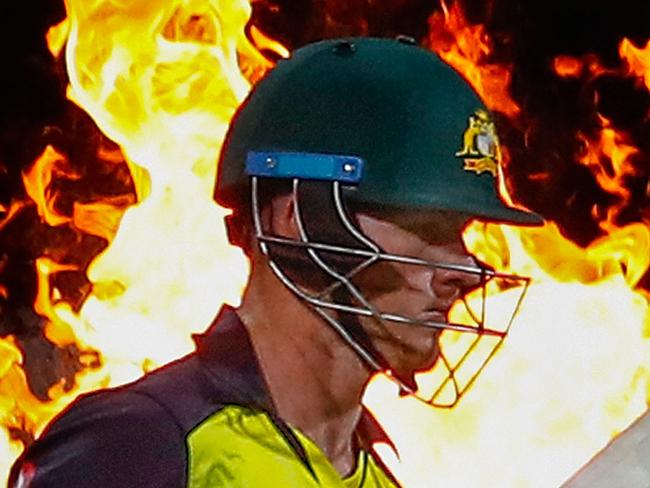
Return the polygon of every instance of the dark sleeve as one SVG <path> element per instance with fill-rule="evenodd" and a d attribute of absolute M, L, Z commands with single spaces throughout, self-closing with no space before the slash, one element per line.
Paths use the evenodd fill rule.
<path fill-rule="evenodd" d="M 12 468 L 8 488 L 77 488 L 184 487 L 186 480 L 186 453 L 184 436 L 180 428 L 165 408 L 145 395 L 117 390 L 99 393 L 82 398 L 49 426 L 41 437 L 25 452 Z"/>

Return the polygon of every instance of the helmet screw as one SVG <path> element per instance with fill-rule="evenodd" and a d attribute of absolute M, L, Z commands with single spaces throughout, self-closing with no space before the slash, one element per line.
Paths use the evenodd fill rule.
<path fill-rule="evenodd" d="M 356 170 L 356 166 L 354 163 L 350 162 L 346 162 L 343 166 L 343 171 L 346 173 L 352 173 Z"/>
<path fill-rule="evenodd" d="M 405 35 L 398 35 L 396 38 L 397 41 L 404 44 L 413 45 L 417 45 L 417 42 L 413 37 Z"/>
<path fill-rule="evenodd" d="M 352 55 L 356 51 L 356 47 L 351 41 L 344 40 L 337 43 L 333 48 L 334 53 L 342 57 L 347 57 Z"/>
<path fill-rule="evenodd" d="M 267 157 L 265 161 L 267 167 L 272 169 L 273 167 L 274 169 L 277 163 L 275 159 L 271 157 Z"/>

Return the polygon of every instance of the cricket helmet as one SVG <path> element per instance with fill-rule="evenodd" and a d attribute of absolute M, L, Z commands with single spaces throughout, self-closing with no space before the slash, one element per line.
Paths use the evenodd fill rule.
<path fill-rule="evenodd" d="M 287 59 L 280 60 L 272 71 L 256 85 L 235 116 L 222 149 L 215 192 L 217 203 L 233 208 L 249 186 L 246 164 L 257 166 L 268 164 L 266 176 L 285 177 L 297 169 L 303 178 L 328 179 L 337 174 L 360 177 L 356 183 L 343 189 L 346 199 L 363 204 L 406 208 L 452 210 L 492 220 L 525 224 L 541 223 L 542 219 L 533 213 L 509 207 L 499 198 L 496 180 L 500 172 L 500 149 L 493 121 L 488 110 L 464 78 L 431 52 L 402 39 L 351 38 L 318 42 L 297 50 Z M 319 157 L 300 157 L 307 155 L 323 155 Z"/>
<path fill-rule="evenodd" d="M 473 324 L 425 321 L 377 310 L 354 282 L 355 274 L 381 261 L 468 272 L 480 277 L 484 307 L 486 286 L 495 280 L 506 280 L 502 290 L 524 283 L 513 317 L 528 286 L 528 278 L 498 273 L 479 266 L 470 268 L 446 263 L 429 262 L 386 252 L 360 231 L 348 209 L 395 209 L 409 212 L 450 211 L 500 222 L 539 224 L 543 219 L 534 213 L 508 206 L 499 198 L 497 180 L 501 174 L 499 142 L 491 114 L 464 78 L 432 53 L 405 39 L 350 38 L 321 41 L 296 50 L 288 59 L 282 60 L 256 85 L 233 118 L 221 152 L 215 191 L 216 202 L 228 208 L 251 208 L 255 236 L 275 275 L 293 292 L 312 307 L 372 369 L 387 372 L 406 393 L 417 394 L 411 385 L 392 374 L 390 366 L 377 352 L 352 317 L 369 317 L 381 323 L 393 322 L 473 335 L 466 352 L 455 359 L 439 353 L 447 375 L 436 390 L 423 401 L 436 406 L 454 406 L 506 336 L 512 317 L 502 329 L 491 329 L 485 325 L 485 309 L 468 311 Z M 260 217 L 259 185 L 270 178 L 290 181 L 300 237 L 296 240 L 271 235 L 264 229 Z M 304 251 L 306 258 L 329 282 L 316 291 L 293 278 L 281 250 L 289 247 Z M 498 339 L 477 371 L 459 381 L 461 367 L 484 335 Z M 449 400 L 441 399 L 450 389 L 452 394 Z M 341 254 L 355 260 L 340 260 Z"/>

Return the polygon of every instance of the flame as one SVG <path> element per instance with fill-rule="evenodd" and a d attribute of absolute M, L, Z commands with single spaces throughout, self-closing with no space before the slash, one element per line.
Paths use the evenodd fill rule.
<path fill-rule="evenodd" d="M 512 68 L 508 65 L 491 62 L 489 57 L 493 50 L 490 38 L 487 34 L 483 25 L 473 25 L 468 22 L 462 9 L 460 2 L 454 2 L 450 8 L 442 1 L 443 12 L 433 14 L 429 20 L 430 32 L 427 42 L 428 46 L 438 53 L 442 59 L 462 73 L 487 104 L 489 108 L 503 113 L 511 117 L 515 117 L 520 113 L 521 109 L 512 99 L 509 93 Z"/>
<path fill-rule="evenodd" d="M 48 402 L 39 401 L 28 389 L 21 352 L 12 338 L 0 341 L 0 464 L 3 475 L 28 440 L 16 438 L 18 432 L 37 436 L 47 422 L 81 392 L 124 383 L 191 350 L 190 333 L 204 330 L 222 301 L 237 303 L 248 269 L 241 254 L 228 245 L 221 221 L 226 212 L 212 203 L 211 190 L 217 155 L 230 118 L 250 88 L 273 65 L 260 51 L 286 56 L 286 49 L 253 26 L 249 30 L 253 43 L 245 35 L 252 7 L 240 0 L 160 0 L 118 3 L 107 0 L 67 0 L 68 19 L 49 31 L 47 40 L 55 57 L 65 44 L 70 98 L 87 111 L 106 135 L 119 145 L 119 150 L 100 148 L 100 158 L 117 163 L 127 160 L 136 194 L 74 203 L 71 216 L 57 212 L 54 179 L 76 177 L 64 156 L 49 146 L 23 177 L 25 187 L 43 222 L 50 226 L 69 225 L 84 233 L 101 237 L 111 244 L 85 270 L 92 289 L 80 310 L 63 301 L 51 279 L 73 266 L 44 255 L 35 262 L 39 285 L 34 310 L 46 320 L 45 335 L 58 345 L 77 344 L 85 368 L 75 376 L 75 388 L 54 385 Z M 364 399 L 393 436 L 401 455 L 398 461 L 384 445 L 376 447 L 405 486 L 551 486 L 560 484 L 647 408 L 648 301 L 635 287 L 650 263 L 650 233 L 645 222 L 616 227 L 616 206 L 600 220 L 606 235 L 585 248 L 574 245 L 552 223 L 537 229 L 475 223 L 465 231 L 466 244 L 479 258 L 503 271 L 531 276 L 535 280 L 508 340 L 465 399 L 453 411 L 432 410 L 407 397 L 397 400 L 393 384 L 378 376 L 370 386 Z M 513 118 L 522 114 L 508 92 L 511 67 L 491 60 L 492 44 L 483 26 L 468 23 L 458 3 L 443 5 L 443 12 L 431 17 L 428 43 L 471 82 L 491 107 Z M 602 116 L 599 136 L 577 135 L 583 143 L 582 163 L 591 168 L 600 184 L 623 204 L 629 197 L 622 183 L 633 171 L 630 160 L 637 151 L 624 134 Z M 636 47 L 621 43 L 621 56 L 629 62 L 629 74 L 647 80 L 647 63 Z M 596 61 L 554 61 L 556 72 L 577 77 L 579 64 L 593 74 L 601 68 Z M 511 299 L 507 291 L 491 296 L 498 314 Z M 0 224 L 6 225 L 26 202 L 13 202 Z"/>
<path fill-rule="evenodd" d="M 574 78 L 578 77 L 587 71 L 590 79 L 594 79 L 602 75 L 607 74 L 621 77 L 628 76 L 634 77 L 638 79 L 650 90 L 650 40 L 646 43 L 645 47 L 639 48 L 635 46 L 633 42 L 624 37 L 619 44 L 618 52 L 621 60 L 625 62 L 624 69 L 609 68 L 605 67 L 599 59 L 593 54 L 589 54 L 579 57 L 564 55 L 557 56 L 553 59 L 552 68 L 557 75 L 564 78 Z"/>
<path fill-rule="evenodd" d="M 629 40 L 624 37 L 619 46 L 619 52 L 621 59 L 625 60 L 628 66 L 628 73 L 638 78 L 643 81 L 648 90 L 650 90 L 650 41 L 647 42 L 644 48 L 638 48 Z"/>
<path fill-rule="evenodd" d="M 247 264 L 240 252 L 229 247 L 221 221 L 225 213 L 210 199 L 217 155 L 230 118 L 250 88 L 250 81 L 259 78 L 272 65 L 243 34 L 252 10 L 246 1 L 144 1 L 117 5 L 109 1 L 66 1 L 68 19 L 48 32 L 48 43 L 55 56 L 65 44 L 67 69 L 70 78 L 69 97 L 89 112 L 103 132 L 119 145 L 120 151 L 100 147 L 100 158 L 118 163 L 126 158 L 136 195 L 73 203 L 72 215 L 64 215 L 56 209 L 57 195 L 53 182 L 60 178 L 76 178 L 64 155 L 49 146 L 22 177 L 28 194 L 44 223 L 50 226 L 69 225 L 82 232 L 104 238 L 112 244 L 85 270 L 93 288 L 80 310 L 61 300 L 57 289 L 51 286 L 53 276 L 73 267 L 46 255 L 36 261 L 39 290 L 34 309 L 46 319 L 46 337 L 59 345 L 75 343 L 82 352 L 81 362 L 87 368 L 76 375 L 72 391 L 59 384 L 50 390 L 51 402 L 39 402 L 29 391 L 22 368 L 22 356 L 10 339 L 0 341 L 0 347 L 13 352 L 0 358 L 0 423 L 4 428 L 0 450 L 3 454 L 2 476 L 28 439 L 15 439 L 16 431 L 37 435 L 45 424 L 79 393 L 131 380 L 193 349 L 190 334 L 206 328 L 222 301 L 237 303 L 247 274 Z M 256 39 L 268 50 L 284 55 L 286 51 L 256 30 Z M 1 222 L 4 226 L 25 203 L 14 203 Z"/>
<path fill-rule="evenodd" d="M 552 68 L 559 77 L 566 78 L 576 78 L 582 76 L 586 73 L 588 74 L 588 79 L 594 79 L 605 74 L 620 75 L 615 69 L 605 67 L 599 59 L 594 55 L 590 53 L 580 57 L 561 55 L 555 57 L 552 62 Z"/>
<path fill-rule="evenodd" d="M 0 221 L 0 231 L 13 220 L 13 219 L 28 203 L 24 201 L 19 200 L 15 200 L 10 203 L 10 205 L 8 209 L 1 206 L 1 211 L 5 213 L 4 217 Z"/>
<path fill-rule="evenodd" d="M 579 132 L 577 138 L 583 148 L 576 159 L 590 169 L 600 187 L 615 198 L 616 203 L 605 208 L 594 206 L 592 214 L 604 232 L 614 232 L 617 228 L 617 220 L 623 209 L 631 203 L 632 193 L 629 187 L 629 181 L 640 174 L 634 164 L 634 160 L 639 151 L 631 142 L 630 137 L 623 131 L 615 127 L 610 120 L 601 114 L 596 114 L 599 127 L 596 135 Z M 578 77 L 585 71 L 589 72 L 588 80 L 593 81 L 604 75 L 622 78 L 629 77 L 638 79 L 646 88 L 650 90 L 650 40 L 644 48 L 638 48 L 629 40 L 625 38 L 619 43 L 619 55 L 624 65 L 618 68 L 605 68 L 595 55 L 589 53 L 579 58 L 563 55 L 555 57 L 553 61 L 553 68 L 557 75 L 565 78 Z"/>
<path fill-rule="evenodd" d="M 584 145 L 583 154 L 579 157 L 579 161 L 591 170 L 600 186 L 605 190 L 618 198 L 618 205 L 610 207 L 604 217 L 598 215 L 598 208 L 594 209 L 596 213 L 595 218 L 604 230 L 612 230 L 616 228 L 615 220 L 619 210 L 629 203 L 631 196 L 631 192 L 626 185 L 626 180 L 638 173 L 629 159 L 638 153 L 638 149 L 627 142 L 627 137 L 621 131 L 617 131 L 605 117 L 599 116 L 601 126 L 597 140 L 593 140 L 582 134 L 577 135 Z"/>
<path fill-rule="evenodd" d="M 0 430 L 0 472 L 5 481 L 11 465 L 21 451 L 25 443 L 30 441 L 32 436 L 37 436 L 48 422 L 70 401 L 74 398 L 74 393 L 56 397 L 54 389 L 50 394 L 51 401 L 44 402 L 33 395 L 29 387 L 22 365 L 22 355 L 13 338 L 9 337 L 0 341 L 0 423 L 4 428 Z"/>
<path fill-rule="evenodd" d="M 70 25 L 67 17 L 58 24 L 49 29 L 46 35 L 46 39 L 49 50 L 55 58 L 58 58 L 68 38 Z"/>
<path fill-rule="evenodd" d="M 573 78 L 578 77 L 582 73 L 584 66 L 583 61 L 575 57 L 564 55 L 560 55 L 553 59 L 553 68 L 557 75 L 564 78 Z"/>
<path fill-rule="evenodd" d="M 0 439 L 0 469 L 3 474 L 8 473 L 12 462 L 20 453 L 22 446 L 21 442 L 12 435 L 15 430 L 33 430 L 36 419 L 30 416 L 42 408 L 40 402 L 33 397 L 28 388 L 24 373 L 20 365 L 22 356 L 11 337 L 0 341 L 0 422 L 4 428 L 1 432 Z"/>
<path fill-rule="evenodd" d="M 66 216 L 59 213 L 55 207 L 55 195 L 50 191 L 49 186 L 54 176 L 58 176 L 63 175 L 69 178 L 76 178 L 76 176 L 66 164 L 66 160 L 64 156 L 48 145 L 38 159 L 37 159 L 28 172 L 23 174 L 23 180 L 27 194 L 36 203 L 39 215 L 44 222 L 53 227 L 67 223 L 70 219 Z"/>
<path fill-rule="evenodd" d="M 134 203 L 131 195 L 108 198 L 102 201 L 85 203 L 74 202 L 73 211 L 73 224 L 77 229 L 90 235 L 95 235 L 103 238 L 110 242 L 113 240 L 118 229 L 123 215 L 126 208 Z"/>
<path fill-rule="evenodd" d="M 75 334 L 68 323 L 60 318 L 56 307 L 52 299 L 56 296 L 55 290 L 51 290 L 50 283 L 50 276 L 55 273 L 63 271 L 76 270 L 76 266 L 60 264 L 46 257 L 42 257 L 36 260 L 36 267 L 38 279 L 38 293 L 34 305 L 34 310 L 40 315 L 49 319 L 45 327 L 45 336 L 54 343 L 59 345 L 74 344 L 76 340 Z"/>
<path fill-rule="evenodd" d="M 249 43 L 243 32 L 251 11 L 246 2 L 175 2 L 141 3 L 106 11 L 106 2 L 71 2 L 68 6 L 71 29 L 66 58 L 71 81 L 70 96 L 93 116 L 99 127 L 119 144 L 133 175 L 139 202 L 125 212 L 110 247 L 87 270 L 93 289 L 80 314 L 83 322 L 89 324 L 80 335 L 83 341 L 102 352 L 113 385 L 141 376 L 143 370 L 165 363 L 193 349 L 190 334 L 205 329 L 222 301 L 237 302 L 245 280 L 247 264 L 239 252 L 229 247 L 221 223 L 224 212 L 212 202 L 211 193 L 216 157 L 230 118 L 251 86 L 237 64 L 242 55 L 253 77 L 271 66 Z M 97 223 L 102 204 L 75 208 L 75 221 L 83 227 L 88 223 L 108 238 L 115 233 L 116 218 Z M 130 337 L 128 344 L 119 338 Z M 150 346 L 143 352 L 142 343 Z"/>
<path fill-rule="evenodd" d="M 268 50 L 283 58 L 289 57 L 290 53 L 288 49 L 278 42 L 261 32 L 257 27 L 253 25 L 250 30 L 252 39 L 259 50 Z M 272 67 L 271 62 L 267 66 Z"/>

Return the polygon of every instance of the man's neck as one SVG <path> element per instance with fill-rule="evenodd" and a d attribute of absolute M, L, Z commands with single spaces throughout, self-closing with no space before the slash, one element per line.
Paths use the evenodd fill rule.
<path fill-rule="evenodd" d="M 248 330 L 279 416 L 285 421 L 312 439 L 328 457 L 338 471 L 344 476 L 350 473 L 355 467 L 355 433 L 361 414 L 361 398 L 370 375 L 367 369 L 358 357 L 322 319 L 312 312 L 288 290 L 272 277 L 265 274 L 260 278 L 250 281 L 241 306 L 237 312 Z"/>

